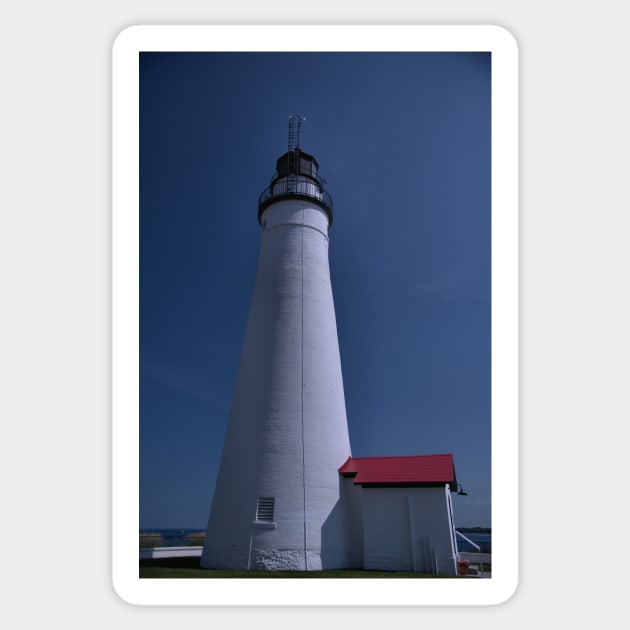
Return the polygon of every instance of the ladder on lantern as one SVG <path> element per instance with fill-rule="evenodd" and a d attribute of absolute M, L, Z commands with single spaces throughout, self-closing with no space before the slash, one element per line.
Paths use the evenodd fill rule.
<path fill-rule="evenodd" d="M 300 133 L 302 121 L 306 120 L 304 116 L 298 115 L 296 116 L 290 116 L 289 120 L 288 151 L 291 152 L 299 148 L 300 144 Z"/>

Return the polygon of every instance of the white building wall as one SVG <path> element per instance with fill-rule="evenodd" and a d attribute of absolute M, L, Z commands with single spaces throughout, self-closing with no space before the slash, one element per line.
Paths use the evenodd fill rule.
<path fill-rule="evenodd" d="M 450 499 L 448 487 L 424 488 L 383 488 L 363 487 L 364 565 L 365 569 L 426 572 L 447 575 L 456 575 L 456 551 L 453 544 L 452 521 L 450 511 Z"/>
<path fill-rule="evenodd" d="M 315 203 L 288 199 L 271 204 L 262 215 L 263 228 L 256 281 L 227 432 L 200 565 L 209 568 L 245 568 L 311 570 L 343 566 L 346 556 L 343 514 L 338 503 L 340 494 L 338 469 L 350 454 L 349 439 L 336 325 L 328 262 L 328 217 Z M 255 523 L 258 497 L 273 497 L 275 502 L 273 523 Z"/>
<path fill-rule="evenodd" d="M 363 492 L 360 485 L 355 485 L 352 477 L 344 477 L 340 476 L 340 484 L 341 492 L 340 503 L 345 518 L 344 525 L 345 544 L 346 556 L 345 567 L 350 568 L 359 568 L 363 567 L 363 548 L 364 544 L 363 525 Z"/>
<path fill-rule="evenodd" d="M 363 494 L 364 568 L 374 570 L 390 570 L 413 571 L 409 514 L 407 507 L 407 498 L 410 490 L 397 488 L 364 488 Z"/>

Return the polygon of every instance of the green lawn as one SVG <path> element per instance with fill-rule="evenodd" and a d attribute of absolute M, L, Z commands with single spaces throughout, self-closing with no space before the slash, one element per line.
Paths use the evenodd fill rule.
<path fill-rule="evenodd" d="M 206 578 L 341 578 L 429 578 L 447 577 L 409 572 L 351 570 L 333 570 L 306 572 L 302 571 L 273 571 L 241 570 L 212 570 L 199 568 L 199 558 L 172 558 L 170 559 L 140 561 L 140 578 L 185 578 L 189 579 Z"/>

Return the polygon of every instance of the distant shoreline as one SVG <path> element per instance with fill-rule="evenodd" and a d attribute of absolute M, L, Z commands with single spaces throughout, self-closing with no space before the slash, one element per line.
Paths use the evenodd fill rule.
<path fill-rule="evenodd" d="M 197 533 L 205 533 L 205 528 L 140 528 L 140 534 L 147 535 L 169 532 L 175 534 L 180 533 L 184 534 Z M 456 530 L 462 533 L 468 533 L 491 534 L 491 527 L 460 527 L 456 526 Z"/>
<path fill-rule="evenodd" d="M 197 528 L 148 528 L 140 530 L 139 543 L 139 549 L 169 547 L 202 547 L 204 544 L 206 532 Z M 471 552 L 476 549 L 489 553 L 491 549 L 491 528 L 479 527 L 457 527 L 456 530 L 462 535 L 457 537 L 457 547 L 460 552 Z"/>

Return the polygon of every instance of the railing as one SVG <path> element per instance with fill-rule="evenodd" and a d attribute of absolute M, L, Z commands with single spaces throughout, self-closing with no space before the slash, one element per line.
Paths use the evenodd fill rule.
<path fill-rule="evenodd" d="M 484 570 L 484 562 L 487 562 L 489 558 L 489 554 L 483 551 L 479 545 L 471 540 L 462 533 L 455 529 L 455 535 L 464 540 L 476 550 L 475 552 L 460 552 L 458 549 L 458 558 L 465 556 L 467 562 L 469 557 L 472 561 L 477 560 L 478 570 L 479 574 L 483 574 Z"/>
<path fill-rule="evenodd" d="M 260 194 L 259 199 L 259 220 L 264 209 L 276 198 L 285 196 L 290 197 L 304 197 L 316 200 L 324 209 L 328 215 L 331 223 L 332 219 L 333 200 L 329 193 L 324 189 L 322 185 L 309 178 L 302 176 L 294 176 L 292 177 L 282 178 L 275 181 Z"/>
<path fill-rule="evenodd" d="M 456 535 L 463 539 L 477 550 L 477 553 L 481 553 L 481 547 L 471 540 L 464 535 L 464 534 L 457 530 L 455 530 Z"/>

